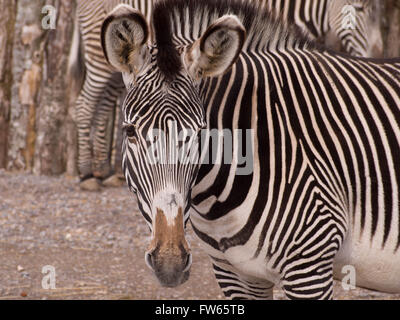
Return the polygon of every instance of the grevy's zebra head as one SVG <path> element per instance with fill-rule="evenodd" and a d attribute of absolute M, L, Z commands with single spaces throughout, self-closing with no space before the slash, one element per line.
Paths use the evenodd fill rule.
<path fill-rule="evenodd" d="M 123 166 L 127 182 L 131 190 L 137 194 L 140 210 L 147 221 L 152 232 L 152 239 L 146 254 L 146 261 L 163 286 L 174 287 L 188 280 L 191 258 L 190 249 L 185 237 L 185 226 L 189 216 L 191 189 L 195 181 L 199 166 L 198 153 L 187 152 L 176 161 L 176 153 L 186 144 L 185 150 L 198 149 L 196 142 L 198 134 L 206 125 L 204 110 L 199 92 L 198 83 L 201 78 L 220 75 L 227 71 L 237 59 L 245 40 L 245 29 L 235 16 L 228 15 L 220 18 L 209 27 L 202 37 L 190 45 L 179 50 L 163 43 L 163 35 L 157 34 L 154 46 L 148 45 L 149 27 L 141 13 L 126 5 L 118 5 L 103 22 L 102 33 L 102 43 L 105 56 L 109 63 L 122 73 L 128 92 L 123 108 L 125 135 L 123 147 Z M 189 138 L 175 141 L 180 132 L 192 132 Z M 153 147 L 156 143 L 163 148 L 155 148 L 159 154 L 155 156 Z M 154 135 L 155 129 L 163 135 Z"/>
<path fill-rule="evenodd" d="M 380 1 L 374 0 L 333 0 L 328 4 L 329 22 L 332 31 L 326 37 L 326 44 L 336 49 L 342 49 L 354 56 L 379 58 L 383 56 L 383 42 L 380 25 Z M 341 48 L 335 48 L 335 44 L 343 46 Z"/>

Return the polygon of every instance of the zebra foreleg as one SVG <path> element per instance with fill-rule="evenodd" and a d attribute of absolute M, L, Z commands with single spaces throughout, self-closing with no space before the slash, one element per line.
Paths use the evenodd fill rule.
<path fill-rule="evenodd" d="M 320 223 L 313 225 L 312 229 L 307 226 L 298 232 L 299 237 L 285 254 L 286 260 L 282 266 L 281 279 L 280 284 L 286 295 L 290 299 L 328 300 L 333 298 L 333 261 L 341 245 L 343 237 L 342 233 L 338 231 L 341 228 L 332 220 L 330 215 L 326 215 L 326 220 L 319 219 Z M 315 216 L 314 222 L 320 216 Z"/>
<path fill-rule="evenodd" d="M 115 112 L 117 105 L 118 98 L 120 97 L 124 89 L 122 82 L 119 75 L 119 78 L 112 82 L 112 86 L 110 82 L 107 86 L 101 99 L 94 115 L 93 160 L 93 172 L 95 177 L 102 180 L 109 178 L 112 174 L 111 161 L 112 146 L 113 142 L 114 130 L 109 130 L 109 122 L 110 118 L 115 118 Z M 113 121 L 112 129 L 115 125 L 115 121 Z"/>
<path fill-rule="evenodd" d="M 108 81 L 107 79 L 102 83 L 98 83 L 95 87 L 92 72 L 88 69 L 83 87 L 76 101 L 76 123 L 78 131 L 78 168 L 81 181 L 80 184 L 81 189 L 91 191 L 99 191 L 101 186 L 100 181 L 95 177 L 93 169 L 93 149 L 92 134 L 94 119 L 97 107 L 100 101 L 103 101 L 102 97 L 108 85 Z"/>
<path fill-rule="evenodd" d="M 219 285 L 226 298 L 233 300 L 273 300 L 273 290 L 274 284 L 264 280 L 252 279 L 245 277 L 234 271 L 234 268 L 230 266 L 224 266 L 219 263 L 213 263 L 214 274 Z"/>
<path fill-rule="evenodd" d="M 286 270 L 284 278 L 282 282 L 282 287 L 288 299 L 297 300 L 301 299 L 320 300 L 329 300 L 333 298 L 333 268 L 332 261 L 321 260 L 320 261 L 304 262 L 294 263 L 292 267 Z"/>
<path fill-rule="evenodd" d="M 91 191 L 97 191 L 100 189 L 100 185 L 96 178 L 94 178 L 92 167 L 92 158 L 91 135 L 91 126 L 92 120 L 91 116 L 94 111 L 94 104 L 87 98 L 84 90 L 82 90 L 76 102 L 76 123 L 78 131 L 78 166 L 80 178 L 80 185 L 81 189 Z"/>

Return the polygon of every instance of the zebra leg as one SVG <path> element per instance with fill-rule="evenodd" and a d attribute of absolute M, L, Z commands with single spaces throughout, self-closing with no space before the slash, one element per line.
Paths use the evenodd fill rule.
<path fill-rule="evenodd" d="M 325 212 L 325 219 L 319 219 L 317 214 L 314 221 L 319 220 L 320 223 L 314 223 L 310 229 L 304 228 L 298 233 L 302 239 L 295 239 L 293 245 L 285 254 L 286 260 L 282 266 L 281 279 L 280 283 L 288 299 L 300 299 L 327 300 L 333 298 L 333 261 L 342 243 L 344 237 L 340 230 L 339 225 Z"/>
<path fill-rule="evenodd" d="M 313 216 L 311 213 L 305 215 L 314 223 L 306 224 L 297 231 L 297 236 L 294 236 L 292 244 L 285 253 L 285 260 L 281 268 L 281 279 L 280 284 L 288 299 L 328 300 L 333 298 L 333 261 L 343 241 L 343 235 L 339 230 L 341 229 L 337 223 L 326 211 L 320 211 L 325 213 L 319 215 L 320 210 L 316 210 Z M 321 203 L 321 208 L 324 207 Z"/>
<path fill-rule="evenodd" d="M 108 187 L 120 187 L 125 185 L 126 183 L 125 177 L 123 172 L 122 163 L 123 130 L 122 123 L 123 125 L 123 117 L 122 108 L 118 108 L 117 113 L 118 116 L 116 117 L 118 121 L 116 125 L 117 125 L 116 139 L 115 146 L 115 161 L 113 165 L 113 170 L 114 174 L 110 177 L 106 179 L 102 182 L 103 186 Z M 119 97 L 118 101 L 122 104 L 125 98 L 126 94 L 126 90 L 124 90 L 124 93 Z"/>
<path fill-rule="evenodd" d="M 112 175 L 111 162 L 111 153 L 114 130 L 109 130 L 109 121 L 111 118 L 115 119 L 115 115 L 118 99 L 124 90 L 123 82 L 119 74 L 112 77 L 107 85 L 94 115 L 93 160 L 93 172 L 95 177 L 104 180 Z M 115 125 L 115 121 L 113 121 L 113 129 Z"/>
<path fill-rule="evenodd" d="M 93 152 L 91 138 L 92 134 L 92 126 L 96 108 L 107 86 L 108 80 L 111 75 L 108 78 L 104 76 L 101 82 L 99 79 L 101 78 L 94 76 L 88 67 L 85 81 L 76 102 L 76 123 L 78 131 L 78 168 L 81 181 L 80 184 L 81 189 L 91 191 L 98 191 L 100 188 L 100 182 L 94 177 L 92 164 Z"/>
<path fill-rule="evenodd" d="M 288 269 L 282 282 L 282 287 L 287 297 L 288 298 L 294 300 L 304 299 L 321 300 L 328 300 L 333 298 L 333 267 L 332 265 L 333 261 L 321 261 L 318 262 L 304 263 L 291 267 L 293 268 Z"/>
<path fill-rule="evenodd" d="M 94 191 L 99 191 L 100 186 L 96 179 L 94 178 L 92 170 L 92 149 L 90 140 L 91 126 L 91 115 L 94 110 L 94 105 L 86 98 L 84 93 L 81 92 L 76 102 L 76 122 L 78 133 L 78 168 L 81 181 L 80 183 L 81 189 L 85 190 Z"/>
<path fill-rule="evenodd" d="M 339 214 L 326 209 L 328 206 L 323 202 L 318 194 L 316 193 L 315 204 L 310 206 L 310 210 L 303 213 L 308 220 L 308 223 L 304 223 L 293 235 L 292 245 L 288 246 L 284 254 L 285 260 L 280 268 L 281 272 L 281 279 L 280 283 L 288 299 L 302 299 L 325 300 L 333 298 L 333 261 L 342 244 L 346 231 L 346 227 L 339 222 L 346 220 L 339 217 Z"/>
<path fill-rule="evenodd" d="M 213 266 L 215 277 L 226 298 L 234 300 L 269 300 L 273 299 L 273 290 L 274 284 L 268 281 L 264 280 L 247 277 L 239 273 L 230 265 L 223 263 L 214 261 Z"/>

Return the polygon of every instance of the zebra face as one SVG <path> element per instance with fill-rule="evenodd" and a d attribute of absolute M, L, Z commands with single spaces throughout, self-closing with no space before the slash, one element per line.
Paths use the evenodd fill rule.
<path fill-rule="evenodd" d="M 133 192 L 137 194 L 140 209 L 148 224 L 152 233 L 152 239 L 145 256 L 146 263 L 152 269 L 163 286 L 172 287 L 179 285 L 188 279 L 192 259 L 189 245 L 185 237 L 185 226 L 189 218 L 190 198 L 190 191 L 195 181 L 200 162 L 198 137 L 201 129 L 205 126 L 204 117 L 204 112 L 197 94 L 196 88 L 191 79 L 181 76 L 171 82 L 164 82 L 162 74 L 156 69 L 155 64 L 151 63 L 143 75 L 138 77 L 133 81 L 127 82 L 129 90 L 123 107 L 125 134 L 123 145 L 123 167 L 128 185 Z"/>
<path fill-rule="evenodd" d="M 376 1 L 368 0 L 336 0 L 331 2 L 329 9 L 329 22 L 331 29 L 336 31 L 341 40 L 341 44 L 347 52 L 356 56 L 380 58 L 383 54 L 383 43 L 382 36 L 380 32 L 380 6 Z M 335 47 L 332 43 L 339 43 L 335 37 L 331 38 L 328 36 L 327 45 Z"/>
<path fill-rule="evenodd" d="M 147 45 L 149 30 L 146 20 L 139 12 L 126 5 L 119 5 L 107 17 L 102 26 L 102 43 L 105 56 L 108 62 L 123 74 L 128 93 L 123 107 L 125 134 L 123 146 L 123 166 L 127 182 L 130 188 L 137 196 L 140 209 L 152 232 L 151 242 L 145 256 L 147 265 L 152 269 L 162 286 L 173 287 L 187 281 L 192 260 L 189 245 L 185 238 L 185 226 L 189 216 L 191 190 L 195 182 L 200 164 L 198 137 L 202 128 L 206 127 L 204 107 L 199 89 L 199 81 L 205 77 L 219 76 L 228 70 L 237 60 L 245 41 L 245 30 L 237 17 L 229 15 L 216 20 L 197 41 L 188 46 L 177 48 L 171 45 L 171 30 L 165 30 L 168 24 L 163 23 L 162 17 L 153 16 L 156 42 L 151 46 Z"/>

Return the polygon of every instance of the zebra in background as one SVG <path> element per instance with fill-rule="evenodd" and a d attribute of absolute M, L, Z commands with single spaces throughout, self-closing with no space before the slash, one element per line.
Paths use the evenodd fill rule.
<path fill-rule="evenodd" d="M 325 36 L 325 44 L 337 50 L 345 52 L 355 56 L 381 58 L 383 57 L 383 43 L 380 22 L 382 3 L 378 0 L 338 0 L 330 3 L 328 8 L 330 29 Z"/>
<path fill-rule="evenodd" d="M 154 43 L 146 45 L 151 32 L 146 20 L 140 13 L 127 6 L 120 5 L 104 20 L 101 37 L 106 60 L 123 73 L 128 92 L 123 105 L 124 129 L 123 168 L 129 188 L 137 196 L 140 210 L 151 229 L 152 238 L 144 258 L 163 286 L 175 287 L 188 279 L 192 258 L 189 244 L 185 237 L 185 226 L 189 219 L 195 233 L 213 262 L 216 279 L 227 298 L 271 298 L 274 285 L 281 286 L 289 299 L 328 299 L 333 297 L 333 278 L 340 278 L 343 265 L 352 265 L 356 270 L 357 285 L 386 292 L 400 292 L 400 210 L 399 206 L 400 162 L 400 59 L 384 60 L 357 58 L 337 53 L 312 41 L 298 28 L 272 16 L 255 5 L 233 0 L 163 0 L 153 6 L 152 28 Z M 213 130 L 219 132 L 252 132 L 250 140 L 235 136 L 230 144 L 209 134 Z M 253 169 L 247 174 L 237 174 L 241 167 L 239 159 L 244 150 L 251 150 Z M 217 151 L 210 162 L 205 149 Z M 230 150 L 232 162 L 221 161 Z"/>
<path fill-rule="evenodd" d="M 108 12 L 119 3 L 126 3 L 143 12 L 149 20 L 152 5 L 151 1 L 141 0 L 106 0 L 102 1 L 88 0 L 78 0 L 77 15 L 77 24 L 73 43 L 75 50 L 71 50 L 71 56 L 70 69 L 78 70 L 70 74 L 79 75 L 72 80 L 80 93 L 76 103 L 76 121 L 78 129 L 78 142 L 79 146 L 78 161 L 82 189 L 99 190 L 100 186 L 100 181 L 109 176 L 111 171 L 110 160 L 110 142 L 111 138 L 107 136 L 107 123 L 115 108 L 116 101 L 123 89 L 123 85 L 118 74 L 111 68 L 106 65 L 99 42 L 100 36 L 99 26 Z M 330 45 L 337 44 L 342 47 L 349 53 L 362 56 L 369 56 L 373 52 L 377 54 L 376 48 L 382 48 L 379 29 L 373 21 L 372 6 L 372 0 L 345 0 L 251 0 L 261 4 L 269 10 L 274 10 L 276 14 L 281 14 L 284 19 L 294 22 L 309 32 L 312 37 L 322 39 L 329 39 Z M 356 9 L 356 28 L 343 31 L 341 23 L 343 6 L 352 4 Z M 77 79 L 86 66 L 86 76 L 82 87 Z M 83 63 L 78 63 L 83 54 L 78 51 L 81 38 L 84 55 Z M 94 131 L 92 139 L 90 133 Z"/>
<path fill-rule="evenodd" d="M 269 10 L 280 16 L 284 19 L 294 23 L 308 32 L 312 38 L 317 39 L 326 45 L 338 51 L 346 52 L 352 55 L 362 57 L 382 57 L 383 43 L 379 21 L 381 4 L 377 1 L 373 0 L 297 0 L 293 1 L 281 0 L 251 0 L 254 2 L 260 2 Z"/>
<path fill-rule="evenodd" d="M 152 0 L 77 0 L 76 16 L 73 40 L 70 56 L 69 69 L 73 100 L 76 98 L 75 109 L 75 120 L 78 131 L 78 168 L 81 180 L 82 189 L 97 191 L 100 187 L 100 181 L 110 176 L 111 172 L 110 156 L 112 140 L 109 136 L 108 121 L 113 114 L 118 99 L 124 91 L 124 85 L 120 73 L 107 64 L 104 58 L 100 41 L 100 30 L 102 22 L 110 11 L 119 4 L 125 3 L 142 12 L 150 19 Z"/>

